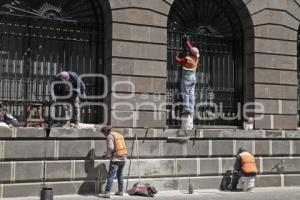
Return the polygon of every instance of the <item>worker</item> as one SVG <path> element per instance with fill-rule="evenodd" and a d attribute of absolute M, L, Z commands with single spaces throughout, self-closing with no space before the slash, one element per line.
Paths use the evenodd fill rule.
<path fill-rule="evenodd" d="M 118 184 L 118 191 L 114 194 L 118 196 L 123 196 L 123 170 L 128 152 L 124 137 L 120 133 L 112 131 L 112 127 L 104 127 L 101 129 L 101 133 L 106 137 L 107 141 L 107 149 L 106 153 L 104 157 L 109 158 L 110 160 L 109 170 L 108 172 L 107 181 L 103 198 L 109 198 L 110 196 L 110 192 L 113 184 L 113 180 L 115 175 L 117 176 Z"/>
<path fill-rule="evenodd" d="M 236 157 L 236 159 L 232 181 L 232 191 L 236 191 L 237 189 L 237 184 L 241 185 L 243 191 L 250 191 L 255 188 L 254 187 L 255 183 L 255 179 L 257 172 L 257 168 L 256 164 L 255 157 L 246 150 L 242 148 L 240 148 Z"/>
<path fill-rule="evenodd" d="M 7 127 L 5 128 L 14 127 L 23 127 L 26 125 L 24 124 L 19 122 L 13 115 L 9 113 L 5 107 L 3 106 L 3 102 L 0 102 L 0 127 Z"/>
<path fill-rule="evenodd" d="M 186 123 L 183 127 L 183 128 L 188 129 L 192 129 L 193 127 L 193 117 L 195 102 L 195 94 L 196 76 L 196 72 L 198 65 L 200 53 L 199 55 L 199 49 L 195 47 L 193 47 L 191 43 L 187 38 L 188 37 L 184 37 L 184 40 L 189 51 L 188 55 L 184 57 L 182 57 L 176 56 L 176 63 L 182 65 L 182 71 L 181 90 L 183 101 L 183 111 L 182 116 L 186 116 L 188 119 Z"/>
<path fill-rule="evenodd" d="M 79 103 L 80 105 L 80 100 L 79 96 L 85 97 L 86 93 L 86 89 L 85 84 L 79 77 L 75 72 L 70 71 L 66 72 L 67 71 L 61 71 L 56 77 L 54 81 L 57 82 L 57 81 L 62 82 L 67 82 L 71 84 L 66 84 L 62 83 L 60 84 L 56 83 L 54 86 L 54 92 L 53 101 L 56 101 L 56 99 L 60 102 L 65 102 L 71 104 L 71 107 L 67 105 L 63 105 L 63 116 L 66 117 L 62 126 L 66 128 L 70 128 L 70 120 L 71 120 L 75 123 L 75 127 L 78 127 L 80 120 L 80 110 Z M 66 98 L 69 94 L 70 98 Z M 57 97 L 63 97 L 58 99 Z M 72 112 L 73 116 L 70 116 Z"/>

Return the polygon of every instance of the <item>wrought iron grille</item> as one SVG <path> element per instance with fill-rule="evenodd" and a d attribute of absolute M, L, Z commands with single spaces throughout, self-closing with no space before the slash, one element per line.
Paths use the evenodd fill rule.
<path fill-rule="evenodd" d="M 181 116 L 181 106 L 175 103 L 181 102 L 181 93 L 180 84 L 182 67 L 176 64 L 175 60 L 175 56 L 179 54 L 185 55 L 186 53 L 183 42 L 183 38 L 186 34 L 192 42 L 194 46 L 198 47 L 200 51 L 200 62 L 196 73 L 197 81 L 195 95 L 196 105 L 194 125 L 237 125 L 241 119 L 239 106 L 242 105 L 243 87 L 243 53 L 241 25 L 235 11 L 228 1 L 210 0 L 189 0 L 185 1 L 175 1 L 170 11 L 168 26 L 168 69 L 167 92 L 167 108 L 168 112 L 167 119 L 167 125 L 172 126 L 178 126 L 181 122 L 176 118 Z M 212 105 L 213 102 L 218 109 Z"/>
<path fill-rule="evenodd" d="M 89 74 L 102 73 L 103 37 L 103 25 L 101 19 L 94 12 L 93 5 L 88 1 L 84 0 L 72 1 L 50 0 L 6 0 L 0 4 L 0 99 L 8 110 L 22 122 L 26 117 L 25 108 L 26 103 L 41 102 L 44 104 L 44 118 L 49 119 L 50 93 L 50 84 L 56 74 L 63 70 L 68 70 L 76 72 L 79 74 Z M 81 121 L 87 123 L 98 123 L 101 115 L 101 108 L 94 106 L 87 106 L 82 108 L 81 113 Z M 87 78 L 83 80 L 87 86 L 87 95 L 98 95 L 102 93 L 100 81 L 96 78 Z M 101 99 L 96 99 L 91 101 L 101 102 Z"/>

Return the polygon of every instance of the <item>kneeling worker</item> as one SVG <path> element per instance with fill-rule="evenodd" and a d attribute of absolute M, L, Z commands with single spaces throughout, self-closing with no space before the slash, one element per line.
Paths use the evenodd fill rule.
<path fill-rule="evenodd" d="M 119 191 L 114 194 L 118 196 L 123 196 L 123 169 L 125 165 L 125 163 L 126 157 L 128 153 L 124 137 L 120 134 L 116 132 L 111 131 L 111 127 L 105 127 L 101 129 L 101 133 L 107 138 L 107 151 L 105 156 L 106 158 L 110 158 L 110 162 L 107 180 L 106 186 L 103 198 L 109 198 L 110 196 L 110 192 L 113 184 L 113 180 L 115 175 L 116 174 L 118 181 L 118 190 Z"/>
<path fill-rule="evenodd" d="M 256 164 L 255 157 L 244 149 L 240 148 L 236 158 L 236 160 L 234 168 L 235 171 L 233 175 L 232 182 L 232 189 L 233 191 L 237 190 L 237 184 L 241 185 L 241 189 L 243 189 L 243 191 L 250 191 L 254 189 L 255 181 L 255 177 L 257 173 L 257 168 Z"/>

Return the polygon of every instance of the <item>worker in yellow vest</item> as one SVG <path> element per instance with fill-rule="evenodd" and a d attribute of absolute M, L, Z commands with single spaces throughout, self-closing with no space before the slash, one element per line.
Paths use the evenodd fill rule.
<path fill-rule="evenodd" d="M 118 190 L 119 191 L 114 194 L 118 196 L 123 196 L 123 169 L 125 165 L 126 158 L 128 153 L 127 148 L 125 141 L 124 136 L 117 132 L 112 131 L 112 128 L 108 127 L 104 127 L 101 129 L 101 133 L 107 138 L 107 151 L 105 155 L 105 157 L 110 159 L 110 163 L 108 172 L 106 188 L 105 189 L 104 195 L 105 199 L 110 197 L 110 193 L 113 183 L 114 176 L 116 175 L 118 180 Z"/>
<path fill-rule="evenodd" d="M 242 189 L 245 191 L 249 191 L 253 189 L 255 181 L 255 177 L 257 173 L 257 169 L 255 157 L 246 150 L 242 148 L 240 148 L 236 157 L 236 160 L 234 168 L 235 171 L 233 175 L 232 182 L 232 189 L 233 191 L 237 190 L 237 184 L 242 185 Z M 241 181 L 241 177 L 243 178 L 242 183 L 243 184 L 239 184 L 239 181 Z"/>
<path fill-rule="evenodd" d="M 196 72 L 198 65 L 200 55 L 199 53 L 199 49 L 195 47 L 194 48 L 189 40 L 185 37 L 184 39 L 186 42 L 186 46 L 189 50 L 189 52 L 187 56 L 183 57 L 176 56 L 176 63 L 182 65 L 182 74 L 181 87 L 181 91 L 183 102 L 183 111 L 182 116 L 187 117 L 187 121 L 185 125 L 183 122 L 183 127 L 181 128 L 188 129 L 192 129 L 193 127 L 193 116 L 195 104 L 195 94 L 196 76 Z"/>

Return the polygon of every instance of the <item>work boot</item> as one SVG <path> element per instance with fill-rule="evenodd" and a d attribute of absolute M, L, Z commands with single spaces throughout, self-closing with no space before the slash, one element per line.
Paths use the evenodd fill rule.
<path fill-rule="evenodd" d="M 110 191 L 105 191 L 102 196 L 104 198 L 110 198 Z"/>
<path fill-rule="evenodd" d="M 123 196 L 124 195 L 123 192 L 122 192 L 119 191 L 114 194 L 117 196 Z"/>

